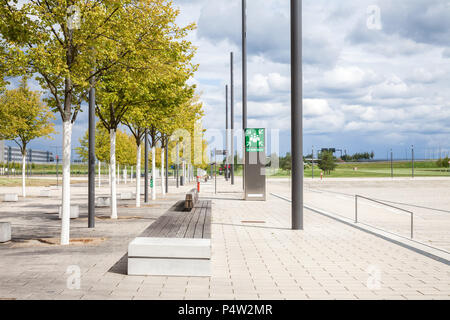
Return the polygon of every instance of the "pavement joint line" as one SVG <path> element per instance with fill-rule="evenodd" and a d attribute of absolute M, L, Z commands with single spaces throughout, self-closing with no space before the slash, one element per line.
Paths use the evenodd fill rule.
<path fill-rule="evenodd" d="M 430 246 L 414 240 L 407 239 L 401 236 L 392 234 L 392 233 L 362 223 L 356 224 L 350 221 L 350 219 L 345 217 L 345 221 L 342 216 L 311 207 L 304 204 L 304 208 L 316 213 L 327 217 L 362 231 L 368 233 L 385 240 L 410 250 L 434 260 L 442 263 L 450 267 L 450 253 L 442 249 L 436 248 Z M 272 193 L 269 193 L 275 197 L 289 202 L 293 202 L 291 200 L 283 196 Z M 443 253 L 433 253 L 423 248 L 417 248 L 418 245 L 442 252 Z M 363 228 L 361 225 L 367 226 Z M 395 236 L 398 239 L 394 239 Z M 413 244 L 407 242 L 413 242 Z"/>
<path fill-rule="evenodd" d="M 450 213 L 450 211 L 446 210 L 417 205 L 399 202 L 391 201 L 389 200 L 373 199 L 374 200 L 401 205 L 418 208 L 425 209 L 432 211 L 434 211 L 446 213 Z M 309 189 L 309 191 L 319 193 L 329 193 L 333 194 L 342 195 L 353 198 L 355 197 L 355 195 L 334 191 L 315 189 Z"/>

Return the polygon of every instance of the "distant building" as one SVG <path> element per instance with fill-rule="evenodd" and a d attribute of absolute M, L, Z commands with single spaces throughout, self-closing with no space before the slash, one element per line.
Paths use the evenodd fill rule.
<path fill-rule="evenodd" d="M 0 141 L 0 163 L 18 162 L 22 162 L 22 156 L 21 152 L 19 148 L 15 147 L 6 146 L 4 141 Z M 53 153 L 47 151 L 43 151 L 28 149 L 27 152 L 27 162 L 32 163 L 47 163 L 54 162 L 54 158 Z"/>

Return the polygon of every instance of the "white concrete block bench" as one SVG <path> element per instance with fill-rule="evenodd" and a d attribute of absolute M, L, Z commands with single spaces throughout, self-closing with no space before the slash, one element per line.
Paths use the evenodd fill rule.
<path fill-rule="evenodd" d="M 18 202 L 18 194 L 5 194 L 4 196 L 4 200 L 2 201 L 7 202 Z"/>
<path fill-rule="evenodd" d="M 11 241 L 11 223 L 7 222 L 0 222 L 0 243 L 4 243 L 10 241 Z"/>
<path fill-rule="evenodd" d="M 134 200 L 135 198 L 134 199 L 134 194 L 130 192 L 125 192 L 120 194 L 120 200 Z"/>
<path fill-rule="evenodd" d="M 111 205 L 111 197 L 109 196 L 99 196 L 101 197 L 97 197 L 96 202 L 96 207 L 99 208 L 110 207 Z"/>
<path fill-rule="evenodd" d="M 40 193 L 40 197 L 47 198 L 51 197 L 50 196 L 50 190 L 41 190 Z"/>
<path fill-rule="evenodd" d="M 79 218 L 79 206 L 71 206 L 70 211 L 70 219 L 75 219 Z M 59 206 L 59 219 L 62 219 L 62 208 L 63 207 Z"/>
<path fill-rule="evenodd" d="M 211 276 L 211 201 L 198 201 L 195 207 L 189 212 L 183 211 L 185 201 L 181 201 L 162 216 L 138 237 L 129 244 L 128 253 L 128 275 L 143 276 L 172 276 L 205 277 Z"/>

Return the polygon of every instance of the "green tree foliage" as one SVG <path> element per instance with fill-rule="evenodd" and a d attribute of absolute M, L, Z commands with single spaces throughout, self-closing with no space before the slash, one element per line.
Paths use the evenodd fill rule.
<path fill-rule="evenodd" d="M 450 158 L 447 156 L 446 158 L 442 158 L 437 161 L 436 163 L 438 167 L 443 168 L 449 168 L 450 166 Z"/>
<path fill-rule="evenodd" d="M 135 166 L 135 161 L 134 157 L 136 154 L 136 148 L 133 137 L 128 135 L 126 132 L 119 129 L 117 130 L 116 143 L 116 151 L 117 163 L 122 166 Z M 97 123 L 96 130 L 96 139 L 95 144 L 96 154 L 96 158 L 103 163 L 109 163 L 110 147 L 110 140 L 109 133 L 101 123 Z M 80 143 L 80 147 L 76 148 L 76 151 L 82 161 L 87 163 L 88 159 L 88 147 L 89 133 L 87 130 L 85 134 L 79 141 Z"/>
<path fill-rule="evenodd" d="M 366 160 L 373 160 L 375 155 L 373 151 L 371 152 L 360 153 L 356 153 L 353 155 L 343 155 L 341 158 L 342 160 L 346 162 Z"/>
<path fill-rule="evenodd" d="M 26 164 L 27 145 L 36 138 L 45 137 L 49 138 L 50 134 L 54 132 L 54 125 L 52 122 L 54 116 L 47 106 L 41 102 L 39 93 L 29 90 L 27 86 L 27 80 L 24 78 L 19 88 L 14 90 L 8 90 L 0 96 L 0 139 L 13 140 L 19 146 L 22 156 L 22 195 L 26 198 L 25 182 L 26 184 L 26 176 L 25 172 Z"/>
<path fill-rule="evenodd" d="M 20 87 L 17 89 L 5 91 L 0 97 L 0 139 L 5 140 L 13 140 L 20 148 L 23 156 L 26 156 L 26 149 L 29 142 L 37 138 L 44 137 L 50 138 L 50 136 L 54 131 L 54 123 L 53 125 L 54 116 L 46 105 L 41 102 L 40 94 L 29 89 L 26 84 L 26 80 L 23 80 Z"/>
<path fill-rule="evenodd" d="M 281 169 L 286 170 L 291 170 L 292 166 L 292 160 L 291 153 L 287 153 L 285 157 L 280 157 L 280 162 L 279 164 Z"/>
<path fill-rule="evenodd" d="M 326 173 L 329 174 L 336 169 L 337 165 L 335 157 L 334 158 L 333 153 L 329 152 L 323 152 L 320 154 L 320 158 L 318 166 L 322 170 Z"/>

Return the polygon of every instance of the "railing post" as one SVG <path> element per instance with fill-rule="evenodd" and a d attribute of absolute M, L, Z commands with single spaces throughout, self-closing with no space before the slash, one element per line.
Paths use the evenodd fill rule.
<path fill-rule="evenodd" d="M 358 195 L 355 195 L 355 224 L 359 223 L 358 222 Z"/>

